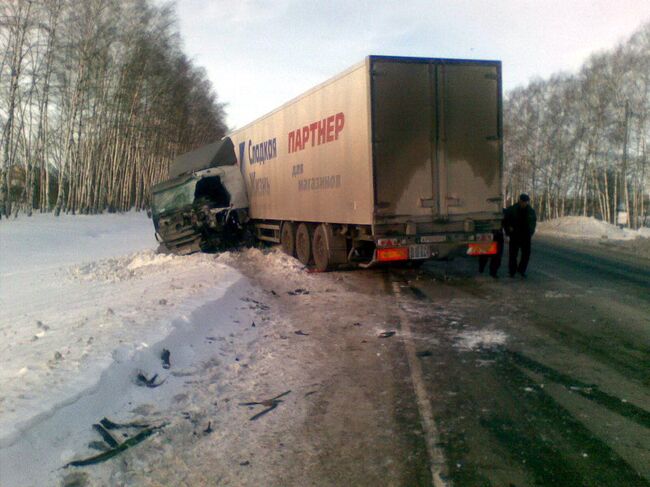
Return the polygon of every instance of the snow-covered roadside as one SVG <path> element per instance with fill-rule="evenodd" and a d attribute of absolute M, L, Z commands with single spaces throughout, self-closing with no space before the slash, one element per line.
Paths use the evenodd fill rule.
<path fill-rule="evenodd" d="M 591 217 L 584 217 L 570 216 L 538 223 L 538 236 L 562 239 L 571 242 L 577 242 L 582 246 L 589 246 L 632 256 L 650 259 L 650 228 L 642 228 L 638 230 L 622 229 L 616 226 Z"/>
<path fill-rule="evenodd" d="M 116 414 L 125 401 L 135 403 L 139 388 L 133 383 L 139 370 L 160 368 L 161 343 L 179 334 L 203 334 L 207 325 L 200 327 L 191 313 L 209 304 L 219 303 L 208 329 L 215 340 L 225 340 L 236 320 L 236 302 L 250 291 L 246 280 L 235 270 L 209 255 L 199 254 L 183 257 L 156 254 L 151 223 L 143 213 L 55 218 L 49 214 L 1 222 L 0 233 L 0 394 L 0 485 L 45 485 L 46 473 L 70 460 L 75 450 L 66 449 L 78 443 L 78 436 L 103 415 Z M 177 345 L 173 361 L 188 355 Z M 24 477 L 25 453 L 29 459 L 30 477 Z M 174 381 L 170 377 L 167 392 L 172 390 Z M 41 447 L 40 460 L 33 459 Z M 180 342 L 193 342 L 187 337 Z"/>
<path fill-rule="evenodd" d="M 633 240 L 639 238 L 650 238 L 650 228 L 642 228 L 638 230 L 622 229 L 607 222 L 602 221 L 592 217 L 571 216 L 540 222 L 537 228 L 539 233 L 543 235 L 572 238 L 585 239 L 597 239 L 618 241 Z"/>

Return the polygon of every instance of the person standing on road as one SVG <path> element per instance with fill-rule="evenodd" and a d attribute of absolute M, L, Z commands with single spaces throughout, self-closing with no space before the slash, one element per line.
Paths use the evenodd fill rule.
<path fill-rule="evenodd" d="M 531 252 L 531 239 L 535 232 L 536 224 L 536 215 L 534 210 L 530 204 L 530 197 L 526 194 L 521 194 L 518 202 L 508 208 L 506 211 L 504 222 L 506 233 L 510 238 L 509 259 L 509 271 L 510 277 L 514 277 L 517 271 L 522 277 L 526 278 L 526 272 Z M 518 254 L 521 249 L 521 258 L 518 264 Z"/>
<path fill-rule="evenodd" d="M 495 241 L 497 245 L 497 253 L 493 255 L 479 255 L 479 272 L 483 273 L 488 261 L 490 262 L 489 268 L 490 276 L 496 279 L 498 278 L 498 269 L 500 268 L 501 264 L 504 242 L 503 230 L 504 222 L 502 219 L 502 227 L 493 231 L 493 241 Z M 504 216 L 506 210 L 504 208 Z"/>

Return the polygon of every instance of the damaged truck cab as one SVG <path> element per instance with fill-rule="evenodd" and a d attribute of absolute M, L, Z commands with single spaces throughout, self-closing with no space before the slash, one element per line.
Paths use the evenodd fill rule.
<path fill-rule="evenodd" d="M 248 220 L 248 202 L 243 177 L 236 163 L 232 142 L 227 138 L 181 156 L 174 160 L 170 168 L 170 179 L 152 187 L 152 205 L 151 212 L 157 239 L 167 250 L 179 254 L 186 254 L 199 251 L 213 251 L 239 244 L 245 237 L 245 226 Z"/>

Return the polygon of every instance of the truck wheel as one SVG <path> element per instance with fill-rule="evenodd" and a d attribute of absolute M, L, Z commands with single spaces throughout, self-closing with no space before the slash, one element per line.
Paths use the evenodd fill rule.
<path fill-rule="evenodd" d="M 316 270 L 321 271 L 326 271 L 333 270 L 337 265 L 347 263 L 347 242 L 344 236 L 339 234 L 335 235 L 332 225 L 326 223 L 322 223 L 315 229 L 312 241 L 312 249 Z"/>
<path fill-rule="evenodd" d="M 300 262 L 307 265 L 312 261 L 312 233 L 311 226 L 305 223 L 300 223 L 297 229 L 296 236 L 296 254 Z"/>
<path fill-rule="evenodd" d="M 332 269 L 327 243 L 325 226 L 321 224 L 316 229 L 313 236 L 313 241 L 312 248 L 316 269 L 323 272 Z"/>
<path fill-rule="evenodd" d="M 282 250 L 288 255 L 295 257 L 295 228 L 293 222 L 284 222 L 282 225 L 280 239 Z"/>

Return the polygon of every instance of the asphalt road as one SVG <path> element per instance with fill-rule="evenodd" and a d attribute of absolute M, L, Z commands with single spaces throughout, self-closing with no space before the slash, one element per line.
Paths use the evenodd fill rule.
<path fill-rule="evenodd" d="M 507 267 L 502 266 L 498 280 L 476 274 L 476 260 L 465 258 L 449 262 L 428 263 L 419 270 L 397 269 L 377 270 L 366 278 L 380 277 L 398 289 L 396 296 L 408 321 L 409 338 L 414 343 L 422 379 L 435 422 L 437 447 L 445 454 L 440 477 L 456 486 L 650 486 L 650 262 L 634 256 L 627 257 L 570 242 L 536 238 L 527 279 L 507 277 Z M 507 247 L 503 259 L 507 266 Z"/>

